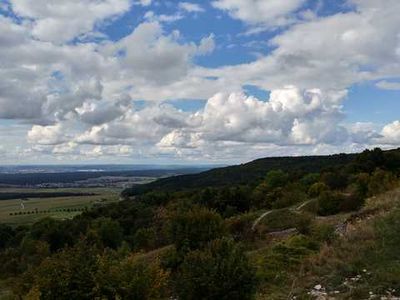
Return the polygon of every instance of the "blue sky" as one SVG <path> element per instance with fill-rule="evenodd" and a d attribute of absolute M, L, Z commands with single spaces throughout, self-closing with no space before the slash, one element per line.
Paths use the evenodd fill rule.
<path fill-rule="evenodd" d="M 0 163 L 202 163 L 206 162 L 237 163 L 264 156 L 321 154 L 358 151 L 373 147 L 393 148 L 400 146 L 400 43 L 398 37 L 400 33 L 400 2 L 393 0 L 382 3 L 371 0 L 223 0 L 201 1 L 119 0 L 74 0 L 55 4 L 51 1 L 7 0 L 0 4 L 0 129 Z"/>

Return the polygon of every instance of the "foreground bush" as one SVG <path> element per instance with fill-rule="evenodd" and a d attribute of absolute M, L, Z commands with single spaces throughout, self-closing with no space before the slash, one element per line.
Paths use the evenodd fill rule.
<path fill-rule="evenodd" d="M 236 245 L 231 239 L 223 239 L 212 241 L 206 249 L 189 252 L 186 256 L 183 263 L 180 268 L 178 278 L 179 285 L 178 289 L 179 299 L 195 300 L 199 299 L 218 300 L 241 300 L 252 299 L 255 291 L 255 273 L 253 269 L 250 265 L 242 249 Z"/>

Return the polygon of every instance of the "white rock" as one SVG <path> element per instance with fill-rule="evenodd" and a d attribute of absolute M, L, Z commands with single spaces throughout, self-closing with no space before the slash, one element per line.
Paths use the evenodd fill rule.
<path fill-rule="evenodd" d="M 316 290 L 321 290 L 322 286 L 319 284 L 317 285 L 315 285 L 314 288 Z"/>

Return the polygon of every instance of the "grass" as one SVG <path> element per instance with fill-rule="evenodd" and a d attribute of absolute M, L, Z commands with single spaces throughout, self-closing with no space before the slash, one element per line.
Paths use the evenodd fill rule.
<path fill-rule="evenodd" d="M 12 225 L 22 225 L 31 224 L 45 217 L 51 217 L 59 219 L 65 219 L 72 218 L 81 212 L 80 211 L 86 208 L 90 208 L 96 205 L 104 203 L 114 202 L 119 200 L 119 190 L 110 188 L 77 188 L 73 189 L 49 189 L 45 192 L 63 192 L 86 193 L 92 193 L 95 195 L 46 198 L 35 198 L 24 200 L 24 209 L 21 208 L 21 199 L 4 200 L 0 201 L 0 222 Z M 2 189 L 2 192 L 33 192 L 38 191 L 33 189 Z M 35 212 L 37 209 L 38 213 L 31 213 L 27 214 L 27 212 Z M 18 214 L 21 212 L 26 214 Z"/>
<path fill-rule="evenodd" d="M 249 253 L 250 258 L 258 270 L 260 285 L 257 299 L 290 299 L 294 296 L 298 299 L 316 299 L 310 293 L 315 285 L 321 285 L 326 292 L 334 299 L 371 299 L 370 295 L 376 295 L 376 299 L 383 297 L 399 296 L 400 288 L 400 188 L 379 196 L 368 199 L 364 208 L 355 214 L 358 218 L 352 218 L 353 222 L 349 225 L 345 236 L 319 241 L 315 233 L 293 236 Z M 333 226 L 349 218 L 351 214 L 343 214 L 325 218 L 314 218 L 313 225 L 319 227 L 320 235 L 326 226 Z M 284 212 L 281 216 L 290 217 Z"/>

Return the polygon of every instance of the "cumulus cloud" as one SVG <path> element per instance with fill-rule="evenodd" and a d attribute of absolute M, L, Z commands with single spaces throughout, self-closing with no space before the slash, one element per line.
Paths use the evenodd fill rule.
<path fill-rule="evenodd" d="M 204 12 L 205 10 L 199 4 L 188 2 L 180 2 L 178 7 L 188 12 L 193 13 L 193 12 L 195 13 Z"/>
<path fill-rule="evenodd" d="M 393 77 L 400 74 L 400 47 L 398 38 L 400 23 L 398 16 L 400 9 L 400 2 L 393 0 L 386 2 L 361 0 L 353 2 L 356 10 L 296 24 L 281 34 L 274 37 L 269 43 L 275 50 L 269 55 L 261 57 L 254 62 L 233 66 L 227 66 L 211 72 L 205 71 L 210 76 L 222 76 L 234 84 L 239 82 L 256 85 L 268 90 L 282 87 L 283 85 L 290 84 L 307 89 L 317 87 L 321 89 L 344 89 L 355 83 L 387 77 Z"/>
<path fill-rule="evenodd" d="M 400 121 L 395 121 L 392 123 L 388 124 L 383 128 L 381 133 L 382 137 L 381 142 L 385 144 L 398 145 L 400 144 Z"/>
<path fill-rule="evenodd" d="M 176 30 L 171 29 L 173 18 L 182 16 L 188 12 L 201 12 L 204 8 L 192 2 L 179 2 L 177 15 L 159 15 L 149 12 L 146 19 L 120 39 L 95 42 L 79 39 L 84 35 L 94 35 L 102 22 L 127 12 L 131 4 L 150 6 L 153 1 L 93 0 L 59 2 L 11 1 L 10 10 L 20 17 L 20 22 L 11 17 L 0 16 L 0 119 L 8 119 L 12 122 L 24 122 L 24 131 L 19 133 L 31 144 L 16 151 L 22 155 L 37 153 L 48 155 L 86 157 L 148 155 L 194 159 L 224 159 L 230 157 L 290 154 L 299 155 L 309 153 L 321 154 L 337 151 L 355 151 L 369 145 L 400 145 L 398 121 L 382 126 L 366 123 L 346 124 L 342 105 L 346 98 L 346 90 L 355 83 L 373 81 L 379 88 L 396 90 L 400 71 L 399 15 L 400 5 L 399 1 L 350 0 L 353 10 L 324 17 L 315 15 L 298 21 L 296 15 L 305 1 L 218 0 L 211 2 L 215 7 L 244 22 L 252 28 L 286 26 L 284 31 L 277 31 L 275 36 L 261 46 L 274 49 L 264 55 L 260 55 L 251 62 L 229 66 L 209 68 L 195 64 L 197 57 L 212 54 L 218 46 L 214 34 L 205 34 L 193 42 Z M 205 99 L 205 107 L 195 112 L 184 112 L 164 102 L 172 99 Z M 264 101 L 243 93 L 243 85 L 251 85 L 270 92 L 269 100 Z"/>
<path fill-rule="evenodd" d="M 271 0 L 267 1 L 263 0 L 217 0 L 212 3 L 214 7 L 226 11 L 234 18 L 250 24 L 262 24 L 272 26 L 281 26 L 289 24 L 293 22 L 292 14 L 301 7 L 305 0 L 288 0 L 284 1 L 278 0 Z"/>
<path fill-rule="evenodd" d="M 147 108 L 136 110 L 132 108 L 126 111 L 123 116 L 111 122 L 97 126 L 92 127 L 77 137 L 76 141 L 81 144 L 106 144 L 110 145 L 121 144 L 129 144 L 144 145 L 155 144 L 165 135 L 170 131 L 179 128 L 190 126 L 195 120 L 187 113 L 175 109 L 171 106 L 165 105 L 149 105 Z"/>
<path fill-rule="evenodd" d="M 68 41 L 82 34 L 92 31 L 96 24 L 104 20 L 122 14 L 130 9 L 130 0 L 83 0 L 55 1 L 39 0 L 35 1 L 25 0 L 10 0 L 14 12 L 20 16 L 29 18 L 33 20 L 31 25 L 32 29 L 32 34 L 37 38 L 44 41 L 50 41 L 60 43 Z"/>
<path fill-rule="evenodd" d="M 60 144 L 64 142 L 66 137 L 64 135 L 62 126 L 59 124 L 55 125 L 49 126 L 44 126 L 34 125 L 30 131 L 28 133 L 28 140 L 30 143 L 42 145 L 53 145 Z"/>
<path fill-rule="evenodd" d="M 332 92 L 324 95 L 320 90 L 312 90 L 302 91 L 294 87 L 288 87 L 283 89 L 272 91 L 269 101 L 265 102 L 258 99 L 237 93 L 229 94 L 219 93 L 208 100 L 204 110 L 195 114 L 202 122 L 195 128 L 191 128 L 186 132 L 174 131 L 162 140 L 161 146 L 176 145 L 182 145 L 185 140 L 188 147 L 192 147 L 195 142 L 192 138 L 201 139 L 209 142 L 220 141 L 252 143 L 269 143 L 278 145 L 301 144 L 311 144 L 322 143 L 337 144 L 342 142 L 347 138 L 346 131 L 340 124 L 342 119 L 341 104 L 345 96 L 344 92 Z"/>
<path fill-rule="evenodd" d="M 147 22 L 139 25 L 131 34 L 124 38 L 112 47 L 115 53 L 121 53 L 119 59 L 123 68 L 128 72 L 132 71 L 133 74 L 128 74 L 134 76 L 145 84 L 156 83 L 163 85 L 178 81 L 186 76 L 188 73 L 192 57 L 196 55 L 201 55 L 209 53 L 214 49 L 214 43 L 212 35 L 203 39 L 198 47 L 195 43 L 178 43 L 179 33 L 176 31 L 169 35 L 164 35 L 162 27 L 158 22 Z"/>

